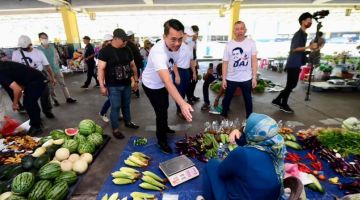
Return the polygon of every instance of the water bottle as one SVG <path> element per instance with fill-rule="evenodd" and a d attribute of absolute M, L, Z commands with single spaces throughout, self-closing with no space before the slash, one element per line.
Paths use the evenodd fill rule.
<path fill-rule="evenodd" d="M 219 147 L 217 151 L 217 155 L 218 159 L 223 159 L 225 151 L 223 143 L 221 143 L 220 142 Z"/>

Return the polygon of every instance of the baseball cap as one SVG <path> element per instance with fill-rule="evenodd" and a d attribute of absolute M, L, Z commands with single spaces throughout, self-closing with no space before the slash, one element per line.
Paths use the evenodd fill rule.
<path fill-rule="evenodd" d="M 113 39 L 113 36 L 110 34 L 105 34 L 103 38 L 104 41 L 108 41 Z"/>
<path fill-rule="evenodd" d="M 194 34 L 194 33 L 191 27 L 185 27 L 184 33 L 188 35 L 189 36 L 193 36 Z"/>
<path fill-rule="evenodd" d="M 118 28 L 114 30 L 113 33 L 113 38 L 119 38 L 125 41 L 129 40 L 128 39 L 128 36 L 123 29 Z"/>
<path fill-rule="evenodd" d="M 91 40 L 89 36 L 84 36 L 83 39 L 87 40 Z"/>
<path fill-rule="evenodd" d="M 29 47 L 30 44 L 32 44 L 30 37 L 26 35 L 21 35 L 18 40 L 18 46 L 22 48 L 26 48 Z"/>
<path fill-rule="evenodd" d="M 128 30 L 126 34 L 128 35 L 126 36 L 130 36 L 136 34 L 132 31 L 130 30 L 129 31 Z"/>

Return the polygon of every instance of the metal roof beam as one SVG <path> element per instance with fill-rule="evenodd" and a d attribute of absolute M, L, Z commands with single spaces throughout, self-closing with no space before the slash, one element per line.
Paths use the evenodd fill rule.
<path fill-rule="evenodd" d="M 311 3 L 316 4 L 320 4 L 327 3 L 331 1 L 334 1 L 332 0 L 313 0 L 313 2 Z"/>
<path fill-rule="evenodd" d="M 49 4 L 55 6 L 59 6 L 57 7 L 62 6 L 70 6 L 70 3 L 68 1 L 64 0 L 36 0 L 38 1 Z"/>

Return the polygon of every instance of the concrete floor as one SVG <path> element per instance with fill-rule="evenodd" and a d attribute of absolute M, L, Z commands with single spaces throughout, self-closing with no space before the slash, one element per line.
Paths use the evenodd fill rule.
<path fill-rule="evenodd" d="M 306 92 L 304 84 L 300 83 L 293 93 L 289 102 L 290 106 L 295 110 L 295 114 L 287 114 L 282 112 L 270 104 L 271 100 L 279 93 L 272 93 L 256 94 L 253 96 L 254 112 L 267 114 L 277 120 L 289 121 L 294 125 L 299 125 L 296 129 L 306 128 L 312 125 L 323 126 L 336 126 L 340 123 L 342 119 L 352 116 L 360 118 L 360 91 L 354 92 L 350 90 L 311 92 L 311 101 L 304 101 L 305 93 Z M 97 194 L 105 180 L 111 171 L 123 149 L 126 144 L 129 137 L 134 135 L 146 137 L 150 138 L 155 136 L 154 130 L 155 116 L 150 104 L 141 88 L 141 98 L 132 98 L 132 117 L 134 122 L 141 126 L 138 130 L 129 129 L 121 125 L 122 129 L 126 136 L 124 140 L 111 139 L 110 141 L 92 165 L 90 169 L 75 192 L 72 199 L 82 199 L 86 200 L 95 199 Z M 98 89 L 91 86 L 89 90 L 79 89 L 85 78 L 86 74 L 73 74 L 66 77 L 66 82 L 70 89 L 72 96 L 78 100 L 77 104 L 71 105 L 64 103 L 64 98 L 58 87 L 57 92 L 61 105 L 53 109 L 56 119 L 50 121 L 44 117 L 44 123 L 46 132 L 59 128 L 76 127 L 81 119 L 88 118 L 92 119 L 104 127 L 107 134 L 111 135 L 111 129 L 110 124 L 103 123 L 98 114 L 99 110 L 106 98 L 100 95 Z M 169 112 L 169 124 L 174 126 L 178 131 L 175 136 L 181 136 L 185 133 L 192 134 L 200 132 L 203 128 L 204 122 L 219 119 L 219 117 L 200 110 L 202 103 L 201 101 L 194 105 L 193 122 L 187 123 L 177 117 L 173 101 L 171 101 Z M 232 102 L 231 109 L 229 117 L 233 119 L 238 116 L 242 121 L 245 115 L 242 97 L 235 97 Z M 275 82 L 284 84 L 286 78 L 286 74 L 262 70 L 262 77 L 267 78 Z M 11 107 L 9 103 L 7 114 L 21 120 L 25 120 L 24 116 L 19 115 L 10 111 Z M 196 95 L 202 97 L 201 89 L 202 87 L 202 81 L 197 85 Z M 211 96 L 215 95 L 210 91 Z"/>

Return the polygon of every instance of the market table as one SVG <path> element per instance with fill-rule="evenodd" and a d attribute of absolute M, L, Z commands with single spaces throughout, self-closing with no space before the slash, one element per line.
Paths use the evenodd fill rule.
<path fill-rule="evenodd" d="M 139 170 L 142 171 L 148 170 L 164 177 L 158 166 L 160 162 L 162 162 L 178 156 L 178 153 L 168 154 L 162 153 L 157 146 L 156 139 L 154 138 L 148 140 L 148 144 L 144 146 L 134 146 L 133 142 L 137 137 L 131 137 L 128 142 L 124 150 L 121 154 L 117 162 L 112 171 L 108 173 L 108 177 L 99 192 L 97 198 L 99 200 L 106 194 L 110 195 L 117 192 L 119 193 L 120 199 L 126 197 L 124 196 L 130 197 L 130 193 L 135 191 L 155 194 L 159 200 L 161 198 L 161 193 L 142 189 L 138 186 L 142 181 L 138 179 L 135 183 L 127 185 L 115 185 L 112 181 L 111 173 L 120 169 L 118 168 L 125 166 L 124 161 L 132 152 L 138 151 L 144 153 L 152 158 L 150 165 L 146 168 Z M 179 200 L 191 200 L 196 198 L 196 196 L 202 194 L 202 174 L 205 163 L 199 161 L 195 159 L 192 159 L 200 173 L 200 176 L 196 178 L 172 188 L 168 182 L 167 185 L 168 189 L 164 191 L 164 194 L 175 194 L 179 195 Z M 341 197 L 345 195 L 345 193 L 339 189 L 337 185 L 330 184 L 327 180 L 325 181 L 320 181 L 326 193 L 324 194 L 318 193 L 306 188 L 307 199 L 312 199 L 323 200 L 334 199 L 334 196 Z M 338 176 L 340 178 L 340 182 L 346 181 L 351 181 L 351 179 L 342 176 L 333 171 L 325 161 L 321 160 L 324 167 L 324 172 L 327 178 Z M 288 149 L 289 152 L 294 152 L 304 157 L 308 152 L 307 150 L 299 151 Z M 179 138 L 173 138 L 170 142 L 170 146 L 175 150 L 175 143 Z M 310 163 L 306 160 L 304 160 L 305 165 Z"/>

